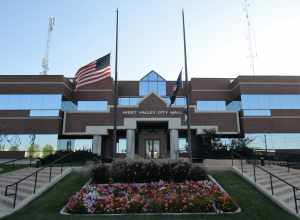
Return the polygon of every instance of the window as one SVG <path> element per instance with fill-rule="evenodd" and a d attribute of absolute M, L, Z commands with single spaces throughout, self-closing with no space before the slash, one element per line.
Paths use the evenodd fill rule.
<path fill-rule="evenodd" d="M 245 117 L 246 116 L 271 116 L 271 110 L 249 110 L 247 109 L 243 111 Z"/>
<path fill-rule="evenodd" d="M 241 110 L 241 102 L 239 101 L 231 101 L 226 104 L 226 109 L 227 111 L 238 112 Z"/>
<path fill-rule="evenodd" d="M 183 153 L 188 151 L 187 150 L 188 143 L 186 138 L 178 138 L 178 148 L 179 152 Z"/>
<path fill-rule="evenodd" d="M 245 136 L 253 140 L 248 146 L 257 149 L 266 149 L 264 148 L 271 149 L 300 149 L 300 133 L 253 133 L 249 134 L 245 134 L 247 135 Z"/>
<path fill-rule="evenodd" d="M 138 105 L 141 99 L 142 98 L 136 97 L 123 97 L 118 99 L 118 104 L 121 106 L 134 106 Z"/>
<path fill-rule="evenodd" d="M 31 94 L 17 95 L 13 94 L 15 95 L 0 95 L 0 109 L 3 110 L 19 110 L 40 109 L 59 109 L 61 108 L 61 104 L 62 96 L 59 94 L 50 95 L 48 94 Z"/>
<path fill-rule="evenodd" d="M 57 148 L 59 150 L 74 150 L 75 146 L 75 139 L 58 139 Z"/>
<path fill-rule="evenodd" d="M 107 101 L 78 101 L 78 111 L 106 111 L 108 110 L 108 106 Z"/>
<path fill-rule="evenodd" d="M 77 111 L 77 104 L 71 101 L 63 101 L 62 104 L 62 110 L 66 112 L 73 112 Z"/>
<path fill-rule="evenodd" d="M 43 148 L 47 145 L 51 145 L 55 151 L 57 149 L 57 145 L 58 135 L 56 134 L 15 134 L 1 135 L 0 133 L 0 150 L 9 150 L 13 147 L 16 150 L 24 151 L 28 151 L 28 148 L 31 146 L 32 142 L 35 146 L 35 151 L 34 155 L 38 157 L 42 156 L 42 152 Z M 26 153 L 26 156 L 28 156 L 28 153 Z"/>
<path fill-rule="evenodd" d="M 124 153 L 124 155 L 127 151 L 127 140 L 126 138 L 122 138 L 118 140 L 117 145 L 117 153 Z"/>
<path fill-rule="evenodd" d="M 145 96 L 149 94 L 151 92 L 155 92 L 157 95 L 164 96 L 166 95 L 166 81 L 154 71 L 152 71 L 145 76 L 145 77 L 140 80 L 139 85 L 139 95 L 141 96 Z"/>
<path fill-rule="evenodd" d="M 300 95 L 294 94 L 285 95 L 283 94 L 248 94 L 246 95 L 242 95 L 241 98 L 242 108 L 245 116 L 271 116 L 271 109 L 300 109 Z"/>
<path fill-rule="evenodd" d="M 296 94 L 289 95 L 275 94 L 263 94 L 255 95 L 251 94 L 251 95 L 246 94 L 248 95 L 243 95 L 241 96 L 242 104 L 242 108 L 245 109 L 300 109 L 300 95 Z"/>
<path fill-rule="evenodd" d="M 75 150 L 90 150 L 88 151 L 92 150 L 92 141 L 94 140 L 90 139 L 75 139 Z"/>
<path fill-rule="evenodd" d="M 185 106 L 186 104 L 186 98 L 184 97 L 176 97 L 176 99 L 173 105 L 171 106 Z M 170 105 L 170 97 L 163 97 L 164 101 L 168 104 L 166 105 Z"/>
<path fill-rule="evenodd" d="M 59 110 L 30 110 L 30 116 L 33 117 L 49 116 L 59 116 Z"/>
<path fill-rule="evenodd" d="M 226 111 L 226 105 L 225 101 L 197 101 L 197 111 Z"/>

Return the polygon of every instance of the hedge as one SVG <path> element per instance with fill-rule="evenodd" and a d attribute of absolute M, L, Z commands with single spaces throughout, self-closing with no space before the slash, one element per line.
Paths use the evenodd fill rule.
<path fill-rule="evenodd" d="M 186 180 L 194 180 L 194 181 L 207 179 L 207 174 L 202 168 L 197 165 L 193 165 L 192 163 L 180 160 L 129 160 L 122 159 L 114 161 L 114 162 L 110 164 L 99 163 L 92 171 L 93 181 L 96 183 L 118 183 L 134 183 L 132 182 L 140 183 L 155 182 L 160 180 L 178 182 L 182 182 Z"/>

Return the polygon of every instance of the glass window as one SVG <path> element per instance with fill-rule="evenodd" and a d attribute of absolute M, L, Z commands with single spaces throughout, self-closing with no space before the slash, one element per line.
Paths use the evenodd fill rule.
<path fill-rule="evenodd" d="M 73 112 L 77 111 L 77 104 L 71 101 L 63 101 L 62 104 L 62 110 L 66 112 Z"/>
<path fill-rule="evenodd" d="M 48 116 L 59 116 L 59 110 L 30 110 L 30 116 L 33 117 Z"/>
<path fill-rule="evenodd" d="M 126 138 L 122 138 L 118 140 L 117 145 L 117 153 L 126 153 L 127 151 L 127 140 Z"/>
<path fill-rule="evenodd" d="M 186 98 L 182 97 L 177 97 L 174 104 L 176 105 L 174 106 L 185 106 L 186 104 Z"/>
<path fill-rule="evenodd" d="M 21 94 L 23 95 L 18 94 L 14 94 L 12 95 L 0 95 L 0 109 L 5 110 L 19 110 L 40 109 L 60 109 L 62 104 L 62 95 L 60 94 Z"/>
<path fill-rule="evenodd" d="M 226 110 L 228 111 L 237 112 L 241 110 L 241 102 L 239 101 L 232 101 L 226 104 Z"/>
<path fill-rule="evenodd" d="M 187 149 L 188 143 L 186 138 L 178 138 L 178 148 L 179 152 L 180 152 L 184 153 L 182 152 L 187 152 Z"/>
<path fill-rule="evenodd" d="M 6 135 L 0 134 L 0 150 L 9 150 L 13 148 L 15 150 L 26 151 L 28 151 L 30 146 L 34 143 L 34 156 L 38 157 L 42 156 L 42 152 L 44 147 L 49 145 L 55 150 L 57 149 L 57 145 L 58 135 L 56 134 L 26 134 L 22 135 L 16 134 L 10 134 Z M 28 152 L 26 154 L 26 156 L 28 156 Z"/>
<path fill-rule="evenodd" d="M 123 97 L 118 99 L 118 104 L 122 106 L 134 106 L 138 105 L 141 99 L 142 98 L 136 97 Z"/>
<path fill-rule="evenodd" d="M 246 134 L 246 137 L 248 137 L 253 140 L 248 146 L 257 149 L 300 149 L 300 133 L 252 133 L 250 134 Z"/>
<path fill-rule="evenodd" d="M 173 105 L 171 106 L 185 106 L 186 104 L 186 98 L 184 97 L 176 97 L 176 99 Z M 168 104 L 166 105 L 170 105 L 170 97 L 163 97 L 163 100 Z"/>
<path fill-rule="evenodd" d="M 225 101 L 197 101 L 197 111 L 226 111 L 226 106 Z"/>
<path fill-rule="evenodd" d="M 75 139 L 59 139 L 57 145 L 57 150 L 74 150 L 75 148 Z"/>
<path fill-rule="evenodd" d="M 245 109 L 300 109 L 300 95 L 296 94 L 291 94 L 287 95 L 281 94 L 268 94 L 250 95 L 246 94 L 248 95 L 243 95 L 241 96 L 242 104 L 242 108 Z"/>
<path fill-rule="evenodd" d="M 271 110 L 245 110 L 243 111 L 244 115 L 245 116 L 271 116 Z"/>
<path fill-rule="evenodd" d="M 139 95 L 141 96 L 145 96 L 149 94 L 150 92 L 154 92 L 159 95 L 161 96 L 165 96 L 166 94 L 166 84 L 165 80 L 156 73 L 157 72 L 152 71 L 145 76 L 145 77 L 140 80 L 139 85 Z"/>
<path fill-rule="evenodd" d="M 108 106 L 107 101 L 78 101 L 78 111 L 106 111 L 108 110 Z"/>
<path fill-rule="evenodd" d="M 94 140 L 90 139 L 75 139 L 75 145 L 74 149 L 77 150 L 86 150 L 91 151 L 92 149 L 92 141 Z"/>

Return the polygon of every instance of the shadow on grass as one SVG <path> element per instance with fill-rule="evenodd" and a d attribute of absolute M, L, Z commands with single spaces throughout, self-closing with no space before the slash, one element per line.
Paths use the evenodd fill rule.
<path fill-rule="evenodd" d="M 224 188 L 241 207 L 242 211 L 241 213 L 232 215 L 204 215 L 174 216 L 115 216 L 111 217 L 105 216 L 82 216 L 78 215 L 72 216 L 64 216 L 59 214 L 60 209 L 65 205 L 69 197 L 77 191 L 87 182 L 88 178 L 79 174 L 74 172 L 65 178 L 42 196 L 28 205 L 23 209 L 12 215 L 3 219 L 7 220 L 25 220 L 23 219 L 32 220 L 56 220 L 67 219 L 72 220 L 95 219 L 104 219 L 108 220 L 117 219 L 127 220 L 131 219 L 138 220 L 148 220 L 152 219 L 157 220 L 162 219 L 166 220 L 193 219 L 204 220 L 209 219 L 213 220 L 224 219 L 257 220 L 277 220 L 296 220 L 297 218 L 290 215 L 275 204 L 238 176 L 232 172 L 228 171 L 229 172 L 212 172 L 210 173 Z"/>

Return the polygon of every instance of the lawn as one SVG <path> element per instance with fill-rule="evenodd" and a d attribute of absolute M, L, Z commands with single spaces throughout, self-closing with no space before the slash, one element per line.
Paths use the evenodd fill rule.
<path fill-rule="evenodd" d="M 233 215 L 200 215 L 178 216 L 134 216 L 134 220 L 161 219 L 168 219 L 172 220 L 181 219 L 197 219 L 201 220 L 218 219 L 265 220 L 271 219 L 274 220 L 292 220 L 297 218 L 290 215 L 281 209 L 257 191 L 250 185 L 238 176 L 232 172 L 228 171 L 229 172 L 215 172 L 211 173 L 223 186 L 238 203 L 241 207 L 243 211 L 241 213 Z M 80 189 L 82 185 L 86 182 L 88 178 L 75 173 L 72 173 L 62 181 L 41 197 L 30 204 L 25 208 L 16 213 L 11 216 L 4 218 L 6 220 L 16 220 L 20 219 L 43 220 L 53 219 L 57 220 L 64 219 L 80 220 L 85 219 L 104 219 L 108 220 L 113 219 L 132 219 L 132 216 L 116 216 L 112 217 L 102 216 L 63 216 L 59 214 L 59 210 L 63 207 L 69 197 L 76 191 Z"/>

